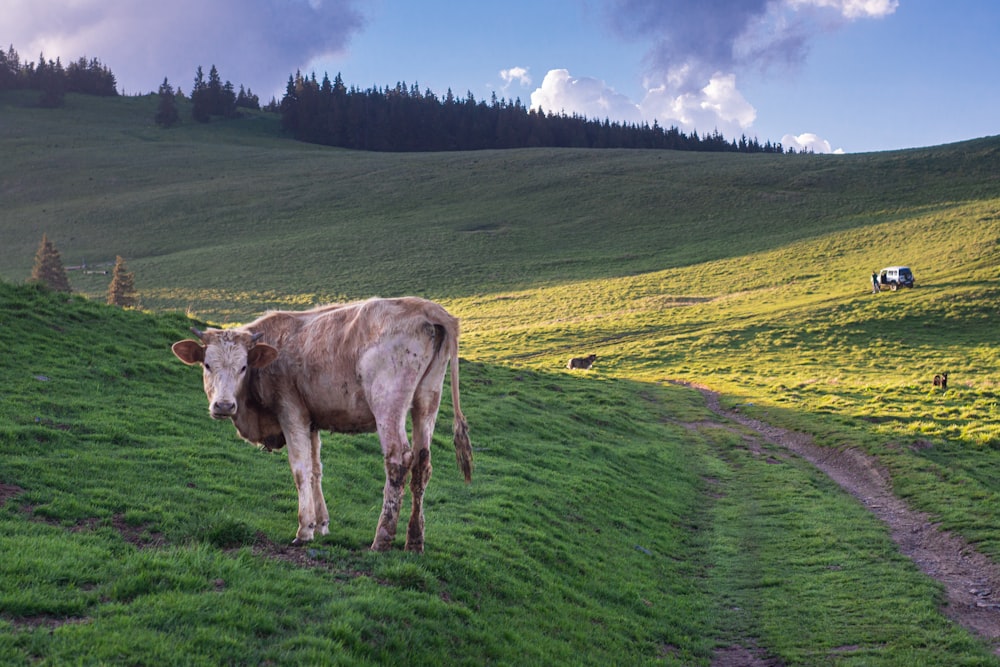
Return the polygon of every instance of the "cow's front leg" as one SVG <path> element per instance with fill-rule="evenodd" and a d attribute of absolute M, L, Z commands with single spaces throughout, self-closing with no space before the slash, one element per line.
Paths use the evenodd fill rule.
<path fill-rule="evenodd" d="M 384 454 L 386 482 L 384 487 L 382 512 L 378 524 L 375 537 L 371 547 L 372 551 L 385 551 L 391 548 L 396 534 L 405 482 L 410 469 L 412 458 L 405 432 L 405 423 L 399 423 L 390 432 L 383 432 L 382 427 L 378 429 Z"/>
<path fill-rule="evenodd" d="M 313 465 L 312 446 L 310 434 L 308 428 L 291 428 L 285 430 L 289 462 L 298 494 L 298 528 L 292 544 L 297 546 L 313 539 L 317 521 L 316 502 L 314 495 L 314 490 L 316 486 Z"/>
<path fill-rule="evenodd" d="M 315 521 L 316 529 L 320 535 L 327 535 L 329 531 L 329 515 L 322 487 L 323 466 L 321 459 L 321 443 L 319 432 L 314 430 L 311 434 L 312 480 L 312 492 L 315 510 Z"/>

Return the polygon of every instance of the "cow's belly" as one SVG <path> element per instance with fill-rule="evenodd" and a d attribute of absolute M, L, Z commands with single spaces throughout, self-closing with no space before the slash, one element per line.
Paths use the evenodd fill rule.
<path fill-rule="evenodd" d="M 361 386 L 356 382 L 319 374 L 312 376 L 303 374 L 297 387 L 300 398 L 311 419 L 313 429 L 344 433 L 375 432 L 375 418 L 366 400 Z"/>
<path fill-rule="evenodd" d="M 323 400 L 313 402 L 309 407 L 309 411 L 314 429 L 343 433 L 355 433 L 372 432 L 376 430 L 376 420 L 363 395 L 360 391 L 354 388 L 338 387 L 339 391 L 330 392 L 323 396 Z"/>
<path fill-rule="evenodd" d="M 339 433 L 362 433 L 373 432 L 377 429 L 375 419 L 370 411 L 327 410 L 318 414 L 313 414 L 313 427 L 318 430 L 326 430 Z"/>

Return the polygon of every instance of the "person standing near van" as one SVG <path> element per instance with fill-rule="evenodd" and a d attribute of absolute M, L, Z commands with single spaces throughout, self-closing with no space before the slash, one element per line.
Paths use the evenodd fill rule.
<path fill-rule="evenodd" d="M 878 274 L 874 271 L 871 276 L 873 288 L 872 293 L 880 293 L 880 288 Z"/>

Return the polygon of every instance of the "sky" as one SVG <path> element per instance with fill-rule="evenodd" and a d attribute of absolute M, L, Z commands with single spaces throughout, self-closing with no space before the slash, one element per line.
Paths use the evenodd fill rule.
<path fill-rule="evenodd" d="M 488 101 L 493 94 L 534 108 L 628 123 L 653 123 L 701 134 L 719 131 L 729 140 L 743 136 L 819 153 L 864 152 L 929 146 L 1000 134 L 1000 0 L 504 0 L 169 0 L 2 0 L 0 43 L 15 48 L 23 61 L 98 59 L 113 72 L 124 94 L 153 93 L 164 79 L 189 93 L 197 67 L 217 67 L 222 80 L 249 87 L 264 103 L 282 95 L 290 74 L 340 75 L 349 88 L 391 87 L 400 81 L 443 96 L 447 91 Z"/>

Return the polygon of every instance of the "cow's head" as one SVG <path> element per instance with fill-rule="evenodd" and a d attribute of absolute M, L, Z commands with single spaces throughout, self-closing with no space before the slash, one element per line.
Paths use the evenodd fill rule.
<path fill-rule="evenodd" d="M 232 418 L 236 415 L 238 404 L 249 369 L 267 367 L 278 355 L 278 349 L 258 341 L 263 334 L 253 334 L 243 331 L 210 329 L 203 332 L 192 327 L 192 332 L 202 341 L 182 340 L 172 346 L 173 353 L 183 362 L 190 365 L 199 364 L 203 365 L 203 379 L 211 416 L 216 419 Z"/>

